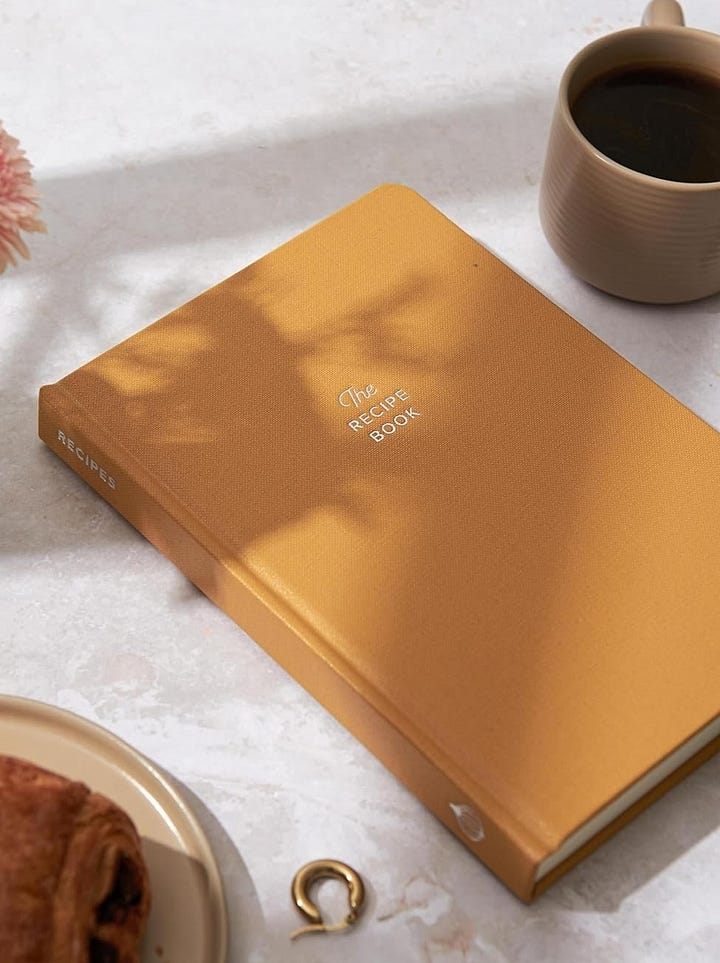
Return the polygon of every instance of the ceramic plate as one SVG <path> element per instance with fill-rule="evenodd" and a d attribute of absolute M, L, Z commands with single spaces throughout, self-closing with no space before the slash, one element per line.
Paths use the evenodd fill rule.
<path fill-rule="evenodd" d="M 0 753 L 22 757 L 69 778 L 80 780 L 117 803 L 131 816 L 141 836 L 152 887 L 152 908 L 143 947 L 142 963 L 225 963 L 227 950 L 227 920 L 222 881 L 208 841 L 194 815 L 163 776 L 147 759 L 109 732 L 69 712 L 27 699 L 0 696 Z"/>

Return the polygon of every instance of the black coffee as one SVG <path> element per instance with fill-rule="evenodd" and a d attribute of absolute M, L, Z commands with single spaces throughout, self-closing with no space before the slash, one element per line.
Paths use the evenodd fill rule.
<path fill-rule="evenodd" d="M 571 107 L 572 116 L 581 133 L 602 153 L 624 166 L 651 176 L 673 181 L 698 183 L 720 181 L 720 78 L 672 67 L 646 66 L 642 67 L 618 69 L 596 79 L 578 95 Z"/>

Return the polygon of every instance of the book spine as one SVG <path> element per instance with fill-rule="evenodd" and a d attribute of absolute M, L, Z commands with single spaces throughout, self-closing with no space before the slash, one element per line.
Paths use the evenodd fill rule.
<path fill-rule="evenodd" d="M 191 519 L 183 519 L 179 506 L 165 507 L 172 501 L 151 479 L 143 478 L 138 466 L 87 415 L 58 384 L 41 388 L 39 408 L 39 436 L 46 444 L 240 626 L 380 760 L 423 804 L 523 901 L 533 899 L 536 867 L 548 852 L 479 787 L 462 786 L 460 775 L 452 776 L 444 765 L 438 765 L 403 731 L 403 725 L 391 721 L 389 707 L 381 707 L 323 651 L 257 586 L 253 587 L 200 534 Z"/>

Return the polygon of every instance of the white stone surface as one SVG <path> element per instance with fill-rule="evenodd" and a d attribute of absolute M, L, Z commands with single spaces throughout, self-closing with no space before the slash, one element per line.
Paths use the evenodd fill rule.
<path fill-rule="evenodd" d="M 540 231 L 535 206 L 545 142 L 558 78 L 571 55 L 595 36 L 640 22 L 642 0 L 517 0 L 513 4 L 463 0 L 322 0 L 104 2 L 6 0 L 0 13 L 1 117 L 34 162 L 50 233 L 30 238 L 33 260 L 0 278 L 2 434 L 0 689 L 72 709 L 125 738 L 179 780 L 208 830 L 224 873 L 232 923 L 231 963 L 328 963 L 341 957 L 348 963 L 703 963 L 720 960 L 720 758 L 706 765 L 528 908 L 512 896 L 311 698 L 36 439 L 36 391 L 380 182 L 401 181 L 413 186 L 691 408 L 720 429 L 720 296 L 685 307 L 649 308 L 614 300 L 581 284 L 555 259 Z M 369 907 L 360 925 L 347 936 L 309 938 L 290 945 L 287 935 L 298 922 L 287 895 L 290 879 L 302 862 L 328 853 L 349 860 L 369 881 Z M 720 12 L 715 0 L 686 0 L 687 22 L 720 32 Z M 320 898 L 340 915 L 341 895 L 323 884 Z"/>

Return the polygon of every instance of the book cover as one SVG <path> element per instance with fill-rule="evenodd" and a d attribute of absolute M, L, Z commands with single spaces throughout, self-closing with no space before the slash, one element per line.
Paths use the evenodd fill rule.
<path fill-rule="evenodd" d="M 412 191 L 392 184 L 372 192 L 39 393 L 40 436 L 55 452 L 166 555 L 381 759 L 517 895 L 527 901 L 720 746 L 720 436 Z"/>

